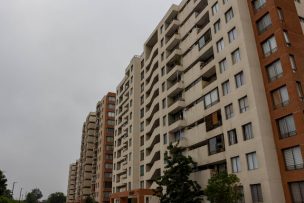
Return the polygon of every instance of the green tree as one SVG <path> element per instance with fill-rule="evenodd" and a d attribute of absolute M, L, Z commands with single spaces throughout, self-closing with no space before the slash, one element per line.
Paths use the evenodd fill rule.
<path fill-rule="evenodd" d="M 236 203 L 240 200 L 241 200 L 243 195 L 240 191 L 239 189 L 241 185 L 240 186 L 240 181 L 238 177 L 234 174 L 220 173 L 216 175 L 211 177 L 208 181 L 208 183 L 207 187 L 204 192 L 210 202 L 215 203 Z"/>
<path fill-rule="evenodd" d="M 86 197 L 85 202 L 86 203 L 95 203 L 95 201 L 91 196 L 87 196 L 89 197 Z"/>
<path fill-rule="evenodd" d="M 36 188 L 34 189 L 29 193 L 27 194 L 25 202 L 28 203 L 37 203 L 40 198 L 42 198 L 42 196 L 43 196 L 41 191 L 39 190 L 41 189 Z"/>
<path fill-rule="evenodd" d="M 60 192 L 55 192 L 57 193 L 53 193 L 48 196 L 47 203 L 65 203 L 66 201 L 66 195 L 65 197 L 64 193 Z"/>
<path fill-rule="evenodd" d="M 7 190 L 7 180 L 3 172 L 0 170 L 0 196 L 2 196 L 6 194 Z"/>
<path fill-rule="evenodd" d="M 166 164 L 164 174 L 160 178 L 155 181 L 160 186 L 156 189 L 155 193 L 160 199 L 161 203 L 199 203 L 203 200 L 202 196 L 203 192 L 199 184 L 195 181 L 190 180 L 189 177 L 194 167 L 196 167 L 196 163 L 192 159 L 190 156 L 187 157 L 183 155 L 183 148 L 179 147 L 178 148 L 178 144 L 174 146 L 170 144 L 167 149 L 168 149 L 169 153 L 165 153 L 165 160 Z"/>

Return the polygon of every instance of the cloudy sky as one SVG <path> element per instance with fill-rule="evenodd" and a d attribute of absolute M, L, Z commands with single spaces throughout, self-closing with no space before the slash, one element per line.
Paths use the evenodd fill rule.
<path fill-rule="evenodd" d="M 179 3 L 181 0 L 0 0 L 0 130 L 0 169 L 4 170 L 9 182 L 10 189 L 13 181 L 17 181 L 15 189 L 15 197 L 19 196 L 21 186 L 24 192 L 28 192 L 35 187 L 41 188 L 45 199 L 49 193 L 59 191 L 66 192 L 68 167 L 70 163 L 76 160 L 79 155 L 80 140 L 82 124 L 88 112 L 94 110 L 96 102 L 109 90 L 113 90 L 122 78 L 124 70 L 132 56 L 142 52 L 144 42 L 163 16 L 172 3 Z"/>

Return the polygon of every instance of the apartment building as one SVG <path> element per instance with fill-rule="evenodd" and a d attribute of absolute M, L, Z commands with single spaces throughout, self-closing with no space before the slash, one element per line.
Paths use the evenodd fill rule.
<path fill-rule="evenodd" d="M 199 182 L 202 188 L 206 187 L 208 179 L 214 174 L 223 171 L 234 173 L 241 179 L 244 202 L 265 202 L 269 203 L 304 202 L 303 138 L 304 132 L 303 105 L 303 82 L 304 46 L 303 25 L 304 7 L 302 0 L 278 1 L 272 0 L 184 0 L 179 4 L 171 7 L 144 44 L 144 51 L 140 57 L 134 57 L 126 70 L 125 76 L 117 89 L 114 146 L 112 202 L 125 202 L 135 198 L 140 202 L 157 202 L 150 189 L 158 187 L 153 180 L 161 175 L 164 169 L 164 155 L 168 144 L 177 142 L 186 149 L 185 154 L 190 156 L 199 164 L 193 172 L 192 177 Z"/>
<path fill-rule="evenodd" d="M 134 56 L 127 68 L 126 67 L 124 78 L 117 87 L 116 96 L 115 124 L 114 147 L 114 158 L 115 162 L 113 164 L 113 187 L 112 192 L 124 192 L 139 188 L 139 162 L 140 156 L 138 152 L 140 145 L 139 107 L 141 101 L 137 98 L 140 98 L 140 80 L 141 60 L 141 56 Z"/>
<path fill-rule="evenodd" d="M 97 135 L 96 144 L 96 159 L 95 174 L 95 178 L 93 178 L 94 184 L 94 188 L 95 200 L 99 203 L 108 203 L 110 202 L 109 198 L 111 193 L 112 185 L 113 150 L 114 136 L 115 114 L 115 105 L 116 97 L 115 93 L 109 92 L 104 96 L 102 100 L 97 103 L 96 110 L 96 125 L 95 134 Z"/>
<path fill-rule="evenodd" d="M 95 131 L 96 125 L 96 113 L 94 112 L 90 112 L 87 117 L 85 123 L 83 124 L 82 137 L 81 149 L 80 158 L 81 167 L 80 174 L 80 190 L 79 201 L 81 202 L 87 198 L 88 196 L 92 196 L 92 190 L 93 168 L 94 150 L 96 139 Z"/>
<path fill-rule="evenodd" d="M 77 174 L 77 168 L 78 164 L 77 162 L 75 163 L 70 164 L 69 170 L 68 183 L 67 195 L 66 202 L 69 203 L 74 203 L 75 201 L 76 186 Z"/>

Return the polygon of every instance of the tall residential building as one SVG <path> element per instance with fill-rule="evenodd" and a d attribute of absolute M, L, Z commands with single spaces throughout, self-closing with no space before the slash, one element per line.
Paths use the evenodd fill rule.
<path fill-rule="evenodd" d="M 78 162 L 75 163 L 71 164 L 70 165 L 69 169 L 68 184 L 67 195 L 66 202 L 69 203 L 74 203 L 75 201 L 76 186 L 77 174 L 77 170 Z"/>
<path fill-rule="evenodd" d="M 123 79 L 117 88 L 116 101 L 115 131 L 114 142 L 114 158 L 115 162 L 113 165 L 113 192 L 121 192 L 134 189 L 135 188 L 139 188 L 139 167 L 138 169 L 139 161 L 139 155 L 137 152 L 139 148 L 139 117 L 138 108 L 140 104 L 139 97 L 140 85 L 140 63 L 141 61 L 139 56 L 135 56 L 126 69 L 125 74 Z"/>
<path fill-rule="evenodd" d="M 304 120 L 303 115 L 304 51 L 304 4 L 299 0 L 277 1 L 273 0 L 184 0 L 179 4 L 171 7 L 144 44 L 144 51 L 140 57 L 134 57 L 126 70 L 125 77 L 117 88 L 114 146 L 113 185 L 111 201 L 127 202 L 131 198 L 136 198 L 143 202 L 157 202 L 150 190 L 158 187 L 153 180 L 164 172 L 164 156 L 168 144 L 177 142 L 186 149 L 185 154 L 190 156 L 198 163 L 198 167 L 193 171 L 192 178 L 198 181 L 202 188 L 206 187 L 208 179 L 214 174 L 223 171 L 234 173 L 241 179 L 244 202 L 264 202 L 271 203 L 304 202 L 304 169 L 303 158 L 304 152 Z"/>
<path fill-rule="evenodd" d="M 96 114 L 95 112 L 91 112 L 87 117 L 85 123 L 83 124 L 82 139 L 81 147 L 80 160 L 81 165 L 80 176 L 80 202 L 81 202 L 87 198 L 88 196 L 92 196 L 92 188 L 93 168 L 94 164 L 93 166 L 94 151 L 96 139 L 95 131 L 96 125 Z"/>
<path fill-rule="evenodd" d="M 102 100 L 97 103 L 96 110 L 96 145 L 96 169 L 95 175 L 96 177 L 94 190 L 95 196 L 95 200 L 99 203 L 108 203 L 110 202 L 109 198 L 111 193 L 112 185 L 113 149 L 114 136 L 115 114 L 115 93 L 109 92 L 104 96 Z"/>

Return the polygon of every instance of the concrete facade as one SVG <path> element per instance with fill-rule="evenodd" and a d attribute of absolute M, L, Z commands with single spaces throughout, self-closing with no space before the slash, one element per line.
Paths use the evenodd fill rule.
<path fill-rule="evenodd" d="M 167 145 L 179 141 L 180 145 L 187 149 L 185 154 L 191 156 L 198 163 L 198 167 L 191 176 L 205 189 L 209 177 L 215 173 L 222 171 L 235 174 L 240 178 L 244 195 L 244 202 L 274 202 L 278 203 L 293 202 L 285 191 L 289 190 L 287 181 L 281 176 L 284 163 L 282 152 L 277 150 L 277 142 L 274 138 L 278 127 L 274 127 L 274 116 L 270 113 L 269 98 L 269 92 L 265 91 L 265 76 L 261 56 L 261 41 L 256 41 L 256 25 L 258 17 L 253 16 L 252 6 L 262 2 L 235 0 L 184 0 L 178 5 L 173 5 L 168 11 L 144 44 L 144 51 L 140 57 L 140 73 L 135 72 L 133 75 L 140 78 L 139 82 L 134 83 L 132 99 L 124 86 L 130 76 L 124 78 L 117 88 L 117 95 L 122 95 L 122 99 L 117 101 L 114 154 L 113 185 L 113 197 L 118 197 L 121 192 L 139 189 L 154 189 L 158 186 L 152 181 L 161 175 L 164 169 L 164 155 Z M 280 6 L 287 9 L 291 8 L 290 22 L 295 24 L 295 30 L 298 40 L 292 39 L 297 46 L 304 48 L 301 42 L 303 35 L 301 19 L 304 8 L 301 1 L 287 1 Z M 298 112 L 297 128 L 298 136 L 298 143 L 303 141 L 302 133 L 303 119 L 303 104 L 299 99 L 293 98 L 297 105 L 291 112 Z M 292 53 L 296 56 L 296 62 L 300 69 L 298 78 L 289 78 L 292 82 L 302 81 L 303 62 L 300 47 Z M 123 117 L 130 114 L 137 115 L 139 119 L 128 120 Z M 153 196 L 145 196 L 145 202 L 158 202 Z M 139 127 L 138 131 L 128 132 L 129 125 Z M 294 178 L 301 181 L 300 175 L 303 170 L 297 170 Z M 130 100 L 133 104 L 132 109 L 127 106 Z M 266 0 L 267 4 L 273 4 L 274 0 Z M 291 90 L 296 93 L 295 83 Z M 133 147 L 127 147 L 130 140 Z M 124 139 L 127 145 L 121 145 Z M 289 65 L 283 63 L 284 69 Z M 291 29 L 289 34 L 295 34 Z M 127 107 L 125 112 L 123 106 Z"/>
<path fill-rule="evenodd" d="M 75 201 L 76 188 L 77 174 L 77 170 L 78 162 L 75 163 L 71 164 L 70 163 L 69 172 L 68 181 L 68 185 L 66 201 L 68 203 L 74 203 Z"/>
<path fill-rule="evenodd" d="M 110 202 L 109 198 L 111 193 L 112 185 L 113 149 L 114 135 L 115 113 L 115 103 L 116 99 L 115 97 L 115 93 L 109 93 L 96 105 L 96 133 L 97 137 L 96 144 L 96 167 L 94 193 L 95 200 L 99 203 L 108 203 Z"/>

